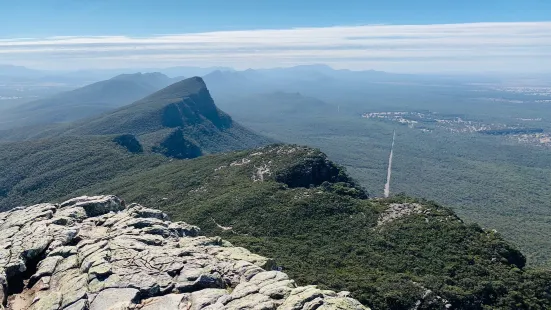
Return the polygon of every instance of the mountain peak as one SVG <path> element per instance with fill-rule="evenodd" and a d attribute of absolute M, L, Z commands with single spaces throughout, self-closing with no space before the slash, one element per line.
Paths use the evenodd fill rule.
<path fill-rule="evenodd" d="M 79 133 L 90 134 L 128 134 L 139 135 L 152 133 L 162 129 L 192 127 L 198 125 L 215 127 L 220 130 L 231 127 L 232 121 L 230 117 L 217 108 L 203 79 L 199 77 L 192 77 L 172 84 L 146 97 L 120 109 L 77 125 Z"/>
<path fill-rule="evenodd" d="M 206 153 L 255 147 L 266 143 L 266 138 L 257 135 L 234 123 L 230 116 L 218 109 L 203 79 L 199 77 L 192 77 L 175 83 L 131 104 L 93 119 L 89 119 L 72 125 L 70 129 L 63 128 L 63 135 L 123 135 L 115 142 L 128 149 L 139 151 L 147 152 L 151 151 L 164 154 L 169 157 L 182 158 L 193 158 Z"/>
<path fill-rule="evenodd" d="M 158 78 L 169 79 L 169 77 L 162 73 L 158 72 L 144 72 L 146 73 L 139 72 L 135 72 L 137 73 L 132 73 L 120 74 L 110 79 L 113 80 L 128 79 L 141 78 Z"/>
<path fill-rule="evenodd" d="M 190 91 L 193 90 L 199 90 L 205 88 L 207 88 L 206 84 L 202 78 L 198 76 L 194 76 L 183 80 L 172 85 L 173 86 L 183 87 L 189 89 Z"/>
<path fill-rule="evenodd" d="M 196 76 L 194 77 L 188 78 L 175 83 L 165 88 L 160 90 L 145 98 L 144 99 L 150 100 L 154 99 L 163 100 L 169 99 L 184 98 L 188 97 L 193 94 L 197 94 L 203 92 L 208 91 L 206 84 L 202 78 Z"/>

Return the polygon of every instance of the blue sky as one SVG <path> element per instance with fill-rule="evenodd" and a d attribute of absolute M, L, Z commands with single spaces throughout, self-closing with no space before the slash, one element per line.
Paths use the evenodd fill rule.
<path fill-rule="evenodd" d="M 313 61 L 327 63 L 335 67 L 358 69 L 371 68 L 390 71 L 430 71 L 441 65 L 448 65 L 449 71 L 482 69 L 489 71 L 551 70 L 547 55 L 551 53 L 550 43 L 551 0 L 464 0 L 460 1 L 436 0 L 407 0 L 385 1 L 353 0 L 330 1 L 318 0 L 103 0 L 18 0 L 0 2 L 0 62 L 44 68 L 124 67 L 190 65 L 225 65 L 239 68 L 281 66 L 308 63 Z M 74 36 L 70 39 L 51 37 Z"/>
<path fill-rule="evenodd" d="M 222 30 L 301 27 L 367 24 L 420 24 L 486 22 L 542 21 L 551 20 L 551 1 L 545 0 L 397 0 L 391 1 L 347 0 L 192 0 L 37 0 L 0 1 L 0 19 L 6 27 L 0 27 L 0 37 L 16 37 L 66 35 L 145 35 Z"/>

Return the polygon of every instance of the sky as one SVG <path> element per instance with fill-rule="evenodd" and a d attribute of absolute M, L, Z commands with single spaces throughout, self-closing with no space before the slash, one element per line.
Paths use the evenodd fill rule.
<path fill-rule="evenodd" d="M 22 65 L 33 68 L 66 70 L 100 68 L 131 68 L 185 66 L 226 66 L 240 69 L 290 66 L 302 64 L 324 63 L 334 67 L 356 70 L 372 69 L 396 72 L 551 72 L 551 0 L 464 0 L 460 1 L 434 0 L 389 0 L 385 1 L 353 0 L 334 1 L 316 0 L 19 0 L 0 0 L 0 64 Z"/>

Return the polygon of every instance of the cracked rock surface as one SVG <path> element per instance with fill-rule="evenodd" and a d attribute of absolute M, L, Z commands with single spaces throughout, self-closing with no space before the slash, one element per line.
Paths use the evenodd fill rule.
<path fill-rule="evenodd" d="M 7 309 L 17 310 L 22 309 L 45 310 L 59 309 L 76 310 L 136 309 L 151 310 L 228 310 L 232 309 L 287 310 L 367 309 L 355 300 L 348 297 L 346 292 L 338 293 L 319 289 L 314 286 L 299 287 L 282 272 L 268 270 L 274 266 L 273 261 L 217 238 L 199 236 L 200 228 L 181 222 L 172 222 L 161 211 L 134 204 L 126 206 L 124 201 L 114 196 L 77 197 L 60 204 L 41 204 L 28 207 L 20 207 L 0 214 L 0 300 Z"/>

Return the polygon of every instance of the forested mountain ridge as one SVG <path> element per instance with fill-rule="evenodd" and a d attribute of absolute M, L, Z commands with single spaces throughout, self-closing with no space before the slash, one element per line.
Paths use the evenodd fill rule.
<path fill-rule="evenodd" d="M 291 145 L 274 145 L 249 151 L 202 157 L 186 162 L 176 161 L 130 176 L 120 176 L 74 194 L 112 192 L 142 203 L 159 202 L 158 206 L 174 218 L 196 223 L 209 235 L 221 235 L 234 243 L 275 259 L 284 270 L 303 283 L 316 283 L 325 287 L 352 291 L 354 297 L 374 309 L 449 309 L 509 309 L 514 308 L 545 309 L 551 306 L 551 272 L 543 270 L 537 271 L 525 267 L 526 258 L 492 230 L 483 230 L 478 225 L 466 224 L 449 209 L 432 202 L 401 196 L 388 199 L 367 199 L 364 191 L 338 166 L 317 150 Z M 160 182 L 135 184 L 147 179 L 164 180 Z"/>
<path fill-rule="evenodd" d="M 233 122 L 229 116 L 218 109 L 212 99 L 205 83 L 200 77 L 194 77 L 177 82 L 142 99 L 101 116 L 74 124 L 67 134 L 73 135 L 114 134 L 125 132 L 137 135 L 150 133 L 161 129 L 199 125 L 211 125 L 220 129 L 230 128 Z"/>
<path fill-rule="evenodd" d="M 352 296 L 374 309 L 545 309 L 551 307 L 551 272 L 527 268 L 525 256 L 494 232 L 472 224 L 466 224 L 449 209 L 432 202 L 400 195 L 389 199 L 369 198 L 368 193 L 341 168 L 319 150 L 295 145 L 275 145 L 256 147 L 270 141 L 242 127 L 215 106 L 203 79 L 191 78 L 172 85 L 130 105 L 100 116 L 44 132 L 41 139 L 0 144 L 0 206 L 3 210 L 44 202 L 59 202 L 78 195 L 115 194 L 126 200 L 159 207 L 175 220 L 200 225 L 207 236 L 221 235 L 233 243 L 274 259 L 282 269 L 302 284 L 317 284 L 324 288 L 352 291 Z M 228 151 L 246 148 L 250 150 L 232 152 Z"/>
<path fill-rule="evenodd" d="M 4 129 L 75 121 L 79 119 L 88 118 L 131 103 L 175 82 L 174 80 L 161 73 L 138 73 L 118 75 L 112 78 L 69 91 L 60 93 L 46 98 L 40 99 L 17 106 L 3 112 L 0 118 L 0 129 Z"/>
<path fill-rule="evenodd" d="M 40 127 L 30 127 L 3 131 L 3 140 L 28 140 L 47 139 L 78 136 L 125 135 L 131 140 L 135 140 L 142 144 L 144 150 L 160 153 L 176 158 L 192 158 L 207 153 L 237 150 L 259 146 L 273 141 L 250 131 L 231 119 L 231 117 L 217 108 L 203 80 L 197 76 L 170 85 L 133 103 L 95 117 L 70 123 Z"/>
<path fill-rule="evenodd" d="M 526 269 L 524 256 L 493 231 L 464 223 L 450 210 L 431 202 L 400 196 L 384 200 L 368 197 L 364 190 L 339 167 L 318 150 L 290 145 L 275 145 L 244 151 L 203 156 L 190 160 L 171 160 L 161 155 L 130 153 L 106 137 L 90 142 L 91 137 L 81 137 L 80 144 L 62 143 L 51 153 L 60 156 L 57 160 L 45 154 L 51 147 L 44 145 L 25 155 L 24 167 L 37 167 L 0 200 L 3 208 L 48 201 L 60 201 L 76 195 L 90 195 L 109 192 L 142 204 L 155 204 L 175 220 L 200 225 L 207 236 L 222 236 L 234 244 L 274 259 L 280 267 L 300 284 L 313 283 L 325 288 L 351 291 L 354 297 L 374 309 L 409 309 L 417 305 L 419 309 L 512 309 L 547 309 L 550 305 L 551 275 L 550 271 Z M 29 151 L 22 141 L 19 151 L 13 149 L 13 159 Z M 65 166 L 76 158 L 81 158 L 75 166 Z M 0 160 L 9 160 L 3 151 Z"/>

